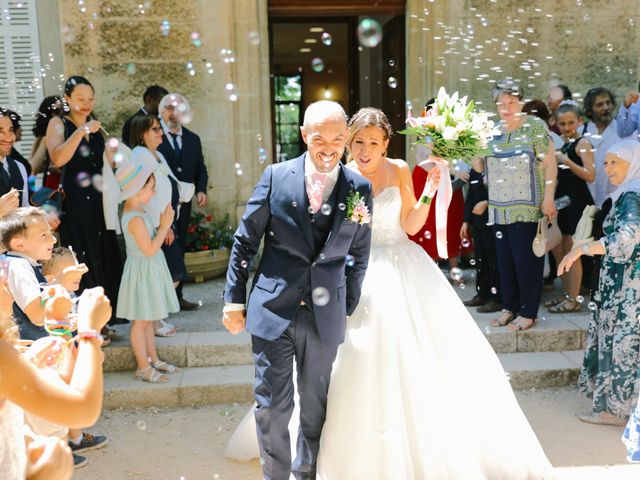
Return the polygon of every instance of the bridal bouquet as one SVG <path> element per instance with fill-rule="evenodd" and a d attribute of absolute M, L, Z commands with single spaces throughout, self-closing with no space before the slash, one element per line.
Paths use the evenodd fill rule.
<path fill-rule="evenodd" d="M 406 121 L 410 126 L 399 133 L 407 135 L 417 135 L 417 143 L 428 145 L 433 155 L 446 160 L 450 162 L 460 160 L 470 163 L 473 158 L 488 154 L 487 145 L 489 140 L 495 133 L 494 122 L 489 119 L 487 113 L 477 111 L 473 101 L 467 101 L 467 95 L 459 99 L 458 92 L 448 95 L 445 89 L 441 87 L 432 108 L 417 118 L 412 117 L 410 110 Z"/>

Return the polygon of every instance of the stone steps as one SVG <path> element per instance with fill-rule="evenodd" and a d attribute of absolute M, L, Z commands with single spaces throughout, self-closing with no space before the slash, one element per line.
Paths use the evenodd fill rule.
<path fill-rule="evenodd" d="M 513 332 L 503 328 L 495 328 L 488 326 L 492 315 L 478 315 L 476 321 L 496 353 L 552 352 L 584 349 L 588 319 L 583 316 L 574 316 L 555 317 L 539 321 L 535 328 L 520 332 Z M 233 365 L 244 365 L 252 363 L 249 335 L 245 333 L 235 336 L 231 335 L 225 331 L 213 331 L 211 332 L 179 332 L 173 337 L 156 339 L 160 358 L 181 367 L 203 367 Z M 128 340 L 128 327 L 120 327 L 121 336 L 105 349 L 105 372 L 122 372 L 134 370 L 136 365 L 134 356 Z"/>
<path fill-rule="evenodd" d="M 104 408 L 109 409 L 145 407 L 182 407 L 196 405 L 239 403 L 247 403 L 253 401 L 252 392 L 254 369 L 252 365 L 227 365 L 225 366 L 202 366 L 185 369 L 171 376 L 171 380 L 164 384 L 152 384 L 134 379 L 132 372 L 114 372 L 105 374 L 105 387 Z M 509 376 L 514 389 L 543 388 L 553 388 L 575 384 L 578 375 L 583 353 L 580 349 L 575 351 L 546 352 L 500 353 L 498 357 Z"/>

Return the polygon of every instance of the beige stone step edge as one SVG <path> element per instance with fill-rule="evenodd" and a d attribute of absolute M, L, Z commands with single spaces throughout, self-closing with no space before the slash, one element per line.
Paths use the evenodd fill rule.
<path fill-rule="evenodd" d="M 252 389 L 254 370 L 251 365 L 227 366 L 188 368 L 171 376 L 170 382 L 165 384 L 152 384 L 133 379 L 133 373 L 126 372 L 111 373 L 105 374 L 105 388 L 104 409 L 147 407 L 181 407 L 195 405 L 234 403 L 244 403 L 252 401 Z M 510 353 L 498 355 L 510 378 L 514 390 L 534 388 L 554 388 L 575 384 L 582 359 L 582 350 L 559 352 Z"/>
<path fill-rule="evenodd" d="M 250 337 L 245 333 L 235 336 L 231 335 L 226 332 L 180 332 L 173 337 L 157 338 L 157 345 L 160 358 L 181 367 L 198 367 L 232 365 L 245 365 L 251 363 Z M 527 331 L 513 332 L 503 328 L 494 328 L 489 326 L 489 320 L 478 320 L 479 326 L 496 352 L 505 353 L 578 350 L 584 348 L 586 341 L 586 327 L 563 319 L 541 322 L 535 327 Z M 105 348 L 105 372 L 132 371 L 136 365 L 134 355 L 126 338 L 121 338 Z"/>

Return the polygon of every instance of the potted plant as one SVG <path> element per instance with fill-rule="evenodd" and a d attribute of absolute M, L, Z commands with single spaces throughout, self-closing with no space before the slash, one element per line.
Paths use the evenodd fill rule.
<path fill-rule="evenodd" d="M 187 232 L 186 243 L 185 262 L 188 278 L 198 283 L 208 279 L 219 277 L 226 272 L 229 259 L 229 250 L 233 243 L 233 228 L 230 224 L 228 213 L 221 219 L 217 220 L 210 214 L 203 212 L 193 211 Z"/>

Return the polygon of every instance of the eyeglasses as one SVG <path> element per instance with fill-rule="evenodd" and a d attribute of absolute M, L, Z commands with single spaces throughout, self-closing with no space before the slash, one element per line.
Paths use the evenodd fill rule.
<path fill-rule="evenodd" d="M 162 128 L 160 127 L 153 127 L 149 130 L 151 130 L 156 133 L 158 133 L 162 132 Z"/>

